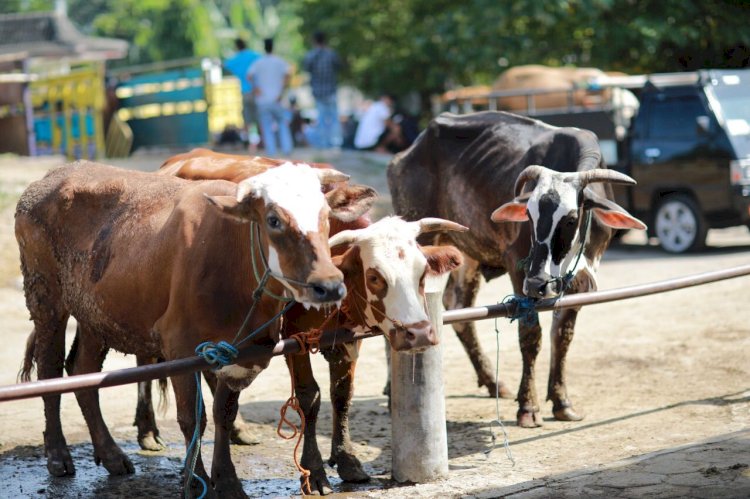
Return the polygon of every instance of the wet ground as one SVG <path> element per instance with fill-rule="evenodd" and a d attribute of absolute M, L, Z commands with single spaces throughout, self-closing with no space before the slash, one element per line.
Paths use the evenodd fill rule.
<path fill-rule="evenodd" d="M 382 341 L 365 341 L 358 366 L 352 420 L 352 438 L 366 471 L 374 477 L 370 483 L 356 486 L 342 483 L 332 467 L 327 471 L 337 497 L 516 497 L 520 498 L 563 497 L 750 497 L 750 323 L 747 310 L 747 277 L 687 290 L 588 308 L 581 312 L 568 359 L 569 392 L 576 407 L 587 416 L 582 422 L 561 423 L 551 419 L 549 403 L 543 404 L 544 427 L 526 430 L 515 426 L 515 402 L 501 400 L 500 416 L 507 429 L 515 465 L 508 460 L 502 448 L 493 449 L 489 424 L 496 417 L 494 401 L 476 383 L 473 371 L 455 335 L 447 328 L 442 336 L 450 471 L 448 478 L 434 483 L 399 486 L 391 481 L 390 420 L 382 390 L 386 372 Z M 111 477 L 93 462 L 91 442 L 73 395 L 62 396 L 63 427 L 77 467 L 76 477 L 50 478 L 42 448 L 43 408 L 39 399 L 0 404 L 0 498 L 48 497 L 53 498 L 178 497 L 184 445 L 175 418 L 174 403 L 156 417 L 168 449 L 159 453 L 140 452 L 133 423 L 136 387 L 126 386 L 101 390 L 102 411 L 114 437 L 137 467 L 135 476 Z M 283 362 L 277 358 L 241 396 L 240 410 L 262 442 L 252 447 L 232 446 L 233 459 L 247 494 L 252 497 L 287 497 L 299 494 L 299 482 L 292 461 L 293 444 L 275 436 L 280 407 L 289 395 L 289 379 Z M 750 235 L 744 228 L 710 231 L 708 251 L 693 255 L 667 256 L 634 233 L 607 253 L 599 273 L 601 290 L 740 265 L 750 262 Z M 0 350 L 0 385 L 14 383 L 30 325 L 18 279 L 17 249 L 12 234 L 13 196 L 55 162 L 1 160 L 0 167 L 0 254 L 0 304 L 2 343 Z M 295 156 L 311 161 L 329 161 L 361 183 L 367 183 L 387 195 L 385 176 L 386 156 L 345 152 L 327 153 L 305 150 Z M 498 351 L 493 320 L 477 323 L 482 346 L 493 362 L 498 354 L 501 375 L 512 388 L 520 381 L 520 360 L 514 326 L 500 320 Z M 312 359 L 323 400 L 319 421 L 319 442 L 324 459 L 330 453 L 330 416 L 328 366 L 319 355 Z M 123 166 L 153 171 L 172 152 L 166 151 L 115 162 Z M 477 303 L 493 303 L 510 293 L 508 282 L 500 278 L 482 287 Z M 545 336 L 537 367 L 537 389 L 543 395 L 549 361 L 549 342 Z M 111 352 L 104 366 L 108 370 L 133 366 L 135 359 Z M 210 464 L 213 428 L 210 423 L 204 438 L 203 457 Z M 379 216 L 390 212 L 386 196 L 377 207 Z M 542 314 L 543 327 L 549 326 L 549 314 Z M 74 324 L 70 323 L 68 341 L 72 339 Z"/>

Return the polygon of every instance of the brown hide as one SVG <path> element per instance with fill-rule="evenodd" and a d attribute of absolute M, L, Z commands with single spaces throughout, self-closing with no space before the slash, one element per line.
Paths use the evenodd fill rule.
<path fill-rule="evenodd" d="M 232 340 L 250 305 L 255 282 L 252 275 L 247 224 L 239 224 L 222 215 L 205 199 L 205 194 L 233 196 L 237 186 L 225 181 L 189 182 L 177 178 L 123 170 L 87 162 L 81 162 L 54 170 L 24 193 L 17 207 L 17 236 L 21 250 L 27 298 L 31 302 L 47 299 L 50 304 L 30 307 L 33 316 L 42 312 L 41 307 L 63 306 L 80 322 L 103 337 L 107 345 L 123 352 L 156 357 L 162 354 L 168 359 L 193 355 L 193 348 L 202 341 Z M 280 307 L 275 300 L 264 298 L 252 326 L 257 327 Z M 61 284 L 60 296 L 50 296 L 42 282 L 57 279 Z M 55 261 L 37 259 L 49 249 L 54 247 Z M 282 292 L 281 286 L 273 280 L 268 285 L 277 293 Z"/>
<path fill-rule="evenodd" d="M 606 75 L 603 71 L 595 68 L 556 67 L 550 67 L 539 65 L 525 65 L 514 67 L 503 72 L 493 85 L 492 90 L 499 91 L 530 89 L 536 90 L 584 87 L 593 78 Z M 563 108 L 568 106 L 568 92 L 554 92 L 534 96 L 533 100 L 535 109 Z M 573 105 L 587 107 L 606 102 L 608 97 L 604 92 L 581 89 L 573 91 Z M 527 111 L 527 101 L 525 96 L 499 98 L 499 107 L 504 110 L 519 111 Z"/>
<path fill-rule="evenodd" d="M 187 153 L 179 154 L 168 158 L 160 168 L 158 174 L 171 175 L 190 180 L 203 180 L 207 179 L 222 180 L 238 183 L 245 179 L 261 173 L 266 170 L 290 161 L 257 156 L 253 157 L 220 153 L 203 148 L 196 148 Z M 366 228 L 371 222 L 368 215 L 363 215 L 352 221 L 346 222 L 330 217 L 330 234 L 333 235 L 343 230 Z M 323 191 L 327 193 L 337 187 L 346 184 L 343 182 L 323 185 Z M 332 165 L 325 163 L 304 163 L 315 168 L 322 169 L 331 169 Z M 336 251 L 331 254 L 341 254 L 344 250 L 340 248 Z M 335 200 L 328 200 L 331 205 L 335 204 Z"/>

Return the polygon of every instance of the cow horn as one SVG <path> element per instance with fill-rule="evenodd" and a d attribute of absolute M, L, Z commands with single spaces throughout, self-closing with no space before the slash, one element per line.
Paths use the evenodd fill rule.
<path fill-rule="evenodd" d="M 238 202 L 242 202 L 245 197 L 252 192 L 251 179 L 245 179 L 239 183 L 237 188 L 236 199 Z"/>
<path fill-rule="evenodd" d="M 580 183 L 580 189 L 584 189 L 589 183 L 602 182 L 624 185 L 635 185 L 636 181 L 627 175 L 613 170 L 598 168 L 589 170 L 578 173 L 578 179 Z"/>
<path fill-rule="evenodd" d="M 333 247 L 348 244 L 352 244 L 358 241 L 358 236 L 357 231 L 353 230 L 344 230 L 334 235 L 329 238 L 329 247 Z"/>
<path fill-rule="evenodd" d="M 530 165 L 525 168 L 519 175 L 515 183 L 514 192 L 516 197 L 520 195 L 523 188 L 526 182 L 530 180 L 537 180 L 541 174 L 548 170 L 544 167 L 539 165 Z"/>
<path fill-rule="evenodd" d="M 424 218 L 416 222 L 419 226 L 419 230 L 418 234 L 437 231 L 441 230 L 452 231 L 465 232 L 469 230 L 468 228 L 462 225 L 445 219 L 427 217 L 429 218 Z"/>
<path fill-rule="evenodd" d="M 331 168 L 313 168 L 318 177 L 322 185 L 331 184 L 337 182 L 341 182 L 349 180 L 350 176 Z"/>

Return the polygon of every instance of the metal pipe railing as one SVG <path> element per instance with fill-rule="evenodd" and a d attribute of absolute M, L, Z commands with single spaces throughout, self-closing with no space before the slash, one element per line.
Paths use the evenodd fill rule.
<path fill-rule="evenodd" d="M 4 386 L 0 386 L 0 402 L 75 391 L 108 387 L 156 379 L 208 369 L 208 365 L 204 359 L 196 356 L 162 363 L 106 372 L 72 376 Z M 637 285 L 602 291 L 576 294 L 556 299 L 539 300 L 535 305 L 536 311 L 546 311 L 597 304 L 651 295 L 743 276 L 750 275 L 750 264 L 733 268 L 703 273 L 646 284 Z M 446 311 L 443 314 L 443 324 L 480 320 L 514 315 L 518 309 L 515 302 Z M 253 345 L 240 349 L 238 362 L 300 352 L 300 344 L 294 339 L 280 340 L 274 347 Z M 379 336 L 379 333 L 356 334 L 350 330 L 339 329 L 324 332 L 320 341 L 321 347 Z"/>

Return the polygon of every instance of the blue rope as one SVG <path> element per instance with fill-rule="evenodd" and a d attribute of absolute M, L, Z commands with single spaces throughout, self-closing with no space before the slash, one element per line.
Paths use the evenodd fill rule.
<path fill-rule="evenodd" d="M 200 344 L 196 347 L 195 352 L 198 356 L 203 358 L 207 363 L 211 365 L 211 370 L 215 371 L 220 369 L 225 366 L 232 364 L 237 357 L 239 353 L 238 349 L 231 344 L 225 341 L 221 341 L 218 343 L 207 341 Z"/>
<path fill-rule="evenodd" d="M 200 375 L 198 371 L 194 373 L 196 384 L 196 398 L 195 415 L 196 423 L 192 439 L 187 449 L 184 468 L 186 474 L 188 473 L 191 478 L 188 482 L 188 486 L 184 489 L 185 497 L 189 497 L 189 486 L 190 482 L 193 478 L 198 480 L 203 489 L 201 494 L 197 499 L 203 499 L 207 493 L 208 487 L 204 479 L 194 472 L 200 452 L 201 447 L 200 430 L 200 424 L 203 411 L 203 404 Z M 193 448 L 195 448 L 192 455 Z"/>
<path fill-rule="evenodd" d="M 538 315 L 535 309 L 536 300 L 525 296 L 509 295 L 501 302 L 504 304 L 511 305 L 515 305 L 515 310 L 513 314 L 508 316 L 511 323 L 515 320 L 522 320 L 531 325 L 537 324 L 538 320 Z"/>

